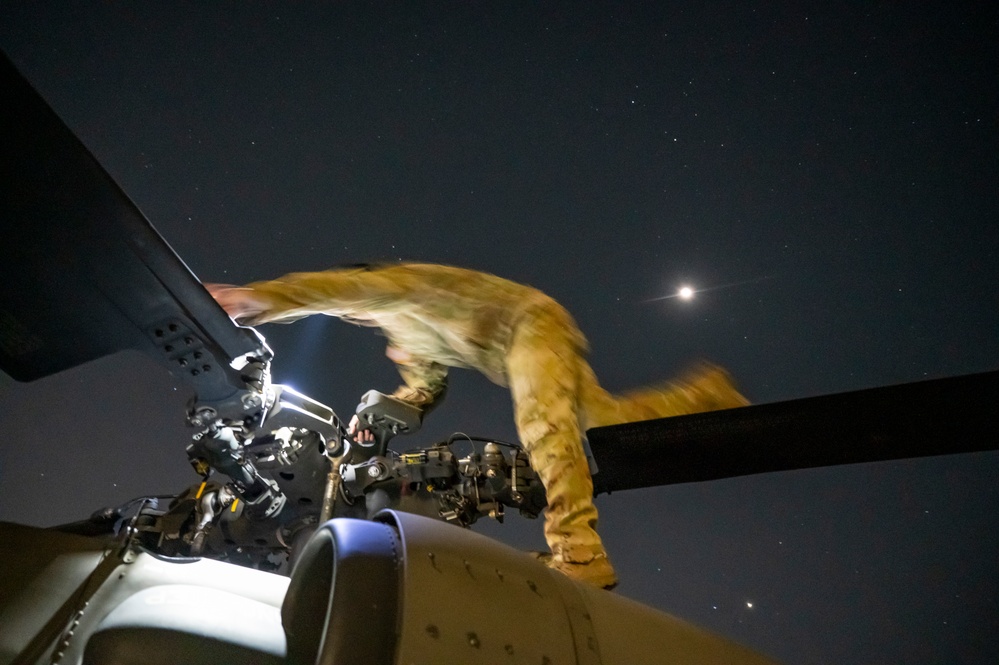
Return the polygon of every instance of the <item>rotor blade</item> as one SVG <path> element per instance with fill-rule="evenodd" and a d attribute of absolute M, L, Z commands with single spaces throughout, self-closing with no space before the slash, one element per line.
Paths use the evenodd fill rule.
<path fill-rule="evenodd" d="M 624 490 L 787 470 L 999 449 L 999 371 L 732 409 L 590 429 L 586 434 L 599 470 L 594 476 L 594 494 Z"/>
<path fill-rule="evenodd" d="M 85 147 L 4 56 L 0 58 L 0 88 L 6 91 L 3 119 L 0 123 L 0 224 L 5 252 L 0 266 L 0 369 L 19 381 L 34 380 L 121 350 L 137 349 L 162 362 L 171 372 L 193 385 L 202 400 L 222 400 L 244 385 L 230 361 L 246 353 L 269 358 L 265 343 L 251 330 L 235 326 L 195 277 Z"/>

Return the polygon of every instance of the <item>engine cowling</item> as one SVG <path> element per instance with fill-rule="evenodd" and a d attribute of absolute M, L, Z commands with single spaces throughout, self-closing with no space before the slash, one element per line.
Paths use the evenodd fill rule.
<path fill-rule="evenodd" d="M 768 659 L 686 622 L 613 593 L 577 583 L 553 571 L 529 555 L 469 531 L 423 517 L 387 510 L 378 514 L 373 522 L 345 519 L 331 520 L 318 530 L 297 560 L 282 611 L 291 662 L 330 664 L 348 662 L 360 665 L 392 663 L 520 663 L 555 664 L 646 663 L 768 663 Z"/>

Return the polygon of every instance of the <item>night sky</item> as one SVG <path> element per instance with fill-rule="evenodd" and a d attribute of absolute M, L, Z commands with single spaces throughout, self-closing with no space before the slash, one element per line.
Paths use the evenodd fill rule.
<path fill-rule="evenodd" d="M 621 390 L 669 378 L 701 358 L 728 367 L 751 401 L 763 403 L 999 368 L 999 100 L 996 11 L 983 3 L 581 3 L 299 3 L 121 2 L 4 2 L 0 7 L 0 45 L 202 280 L 237 283 L 355 262 L 421 260 L 477 268 L 536 286 L 564 303 L 592 342 L 592 364 L 607 389 Z M 622 578 L 620 593 L 691 620 L 788 663 L 995 663 L 999 649 L 999 452 L 762 475 L 600 496 L 601 532 Z M 0 519 L 47 525 L 83 518 L 94 509 L 144 494 L 177 492 L 196 481 L 186 462 L 185 388 L 148 359 L 127 353 L 32 384 L 8 386 L 0 392 Z M 348 416 L 364 390 L 393 390 L 398 378 L 373 331 L 318 318 L 293 325 L 261 327 L 276 352 L 275 376 Z M 455 431 L 515 439 L 508 393 L 469 371 L 454 371 L 449 399 L 404 446 L 432 443 Z M 506 525 L 481 524 L 476 529 L 522 548 L 542 549 L 541 524 L 509 516 Z M 702 290 L 690 302 L 670 297 L 683 283 Z"/>

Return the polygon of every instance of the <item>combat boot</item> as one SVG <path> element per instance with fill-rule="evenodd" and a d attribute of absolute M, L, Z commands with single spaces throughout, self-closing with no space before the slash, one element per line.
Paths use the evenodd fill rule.
<path fill-rule="evenodd" d="M 558 556 L 550 556 L 546 562 L 549 567 L 564 574 L 573 580 L 608 590 L 615 588 L 619 581 L 606 553 L 602 553 L 585 562 L 567 561 Z"/>

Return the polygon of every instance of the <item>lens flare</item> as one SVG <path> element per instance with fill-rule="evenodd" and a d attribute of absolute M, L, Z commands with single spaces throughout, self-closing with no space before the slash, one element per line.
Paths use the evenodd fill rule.
<path fill-rule="evenodd" d="M 689 285 L 683 285 L 673 294 L 647 299 L 641 302 L 653 302 L 674 299 L 679 299 L 685 301 L 691 301 L 698 294 L 741 286 L 760 282 L 772 279 L 775 275 L 767 275 L 765 276 L 702 288 L 695 288 Z"/>

